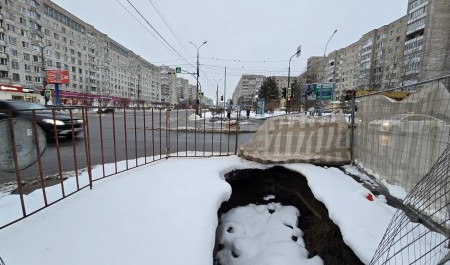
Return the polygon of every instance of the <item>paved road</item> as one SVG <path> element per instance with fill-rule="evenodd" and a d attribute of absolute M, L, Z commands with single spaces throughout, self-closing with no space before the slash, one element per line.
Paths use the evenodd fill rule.
<path fill-rule="evenodd" d="M 157 110 L 142 112 L 117 111 L 114 115 L 110 113 L 99 115 L 95 113 L 88 114 L 86 135 L 80 135 L 74 139 L 62 139 L 58 140 L 59 150 L 53 140 L 48 141 L 46 150 L 41 158 L 43 176 L 56 176 L 60 171 L 64 172 L 83 169 L 87 167 L 87 153 L 91 156 L 91 164 L 95 165 L 142 157 L 150 157 L 150 159 L 158 159 L 168 153 L 198 150 L 200 156 L 204 152 L 220 152 L 224 154 L 234 154 L 236 139 L 236 135 L 228 132 L 235 130 L 233 126 L 229 127 L 226 121 L 216 120 L 190 119 L 191 112 L 183 110 L 169 112 Z M 241 125 L 243 132 L 238 135 L 238 145 L 246 142 L 263 121 L 259 120 L 243 120 Z M 39 167 L 37 163 L 19 172 L 22 181 L 29 181 L 39 178 Z M 15 181 L 17 177 L 15 173 L 0 172 L 0 184 L 8 182 Z"/>

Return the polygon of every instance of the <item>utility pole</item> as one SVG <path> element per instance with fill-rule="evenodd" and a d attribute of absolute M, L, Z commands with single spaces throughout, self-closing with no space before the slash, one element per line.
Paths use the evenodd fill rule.
<path fill-rule="evenodd" d="M 198 111 L 199 101 L 198 97 L 199 91 L 199 50 L 203 45 L 207 43 L 207 41 L 205 41 L 198 47 L 192 42 L 189 43 L 196 47 L 197 51 L 197 64 L 196 81 L 196 115 L 199 115 L 199 109 Z M 201 118 L 201 113 L 200 116 Z"/>
<path fill-rule="evenodd" d="M 220 106 L 219 105 L 218 98 L 218 87 L 219 89 L 218 84 L 222 79 L 217 80 L 215 79 L 212 80 L 216 81 L 216 107 Z"/>
<path fill-rule="evenodd" d="M 138 107 L 140 107 L 140 85 L 141 71 L 140 67 L 142 66 L 138 65 L 138 77 L 137 92 Z"/>
<path fill-rule="evenodd" d="M 224 83 L 224 110 L 226 107 L 226 74 L 227 70 L 226 72 L 226 66 L 225 68 Z"/>
<path fill-rule="evenodd" d="M 42 82 L 44 93 L 44 99 L 45 105 L 46 107 L 49 99 L 45 92 L 46 88 L 45 73 L 45 67 L 44 50 L 45 48 L 51 46 L 51 44 L 44 45 L 46 46 L 41 47 L 41 64 L 42 70 L 41 68 L 42 76 Z"/>

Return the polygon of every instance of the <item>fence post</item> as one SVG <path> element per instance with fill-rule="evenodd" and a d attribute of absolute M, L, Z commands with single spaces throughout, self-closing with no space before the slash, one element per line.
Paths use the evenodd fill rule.
<path fill-rule="evenodd" d="M 354 161 L 354 142 L 355 132 L 354 134 L 355 128 L 355 117 L 356 103 L 355 96 L 353 96 L 352 98 L 352 102 L 351 121 L 351 127 L 350 144 L 351 162 L 353 165 Z"/>

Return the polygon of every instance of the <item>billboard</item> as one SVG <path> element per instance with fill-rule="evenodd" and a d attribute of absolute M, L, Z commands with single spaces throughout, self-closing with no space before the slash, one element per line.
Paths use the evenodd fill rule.
<path fill-rule="evenodd" d="M 312 84 L 307 84 L 303 85 L 301 94 L 303 100 L 333 100 L 334 96 L 334 83 L 316 83 Z"/>
<path fill-rule="evenodd" d="M 69 84 L 69 71 L 67 70 L 45 70 L 46 72 L 46 76 L 45 80 L 47 84 Z"/>

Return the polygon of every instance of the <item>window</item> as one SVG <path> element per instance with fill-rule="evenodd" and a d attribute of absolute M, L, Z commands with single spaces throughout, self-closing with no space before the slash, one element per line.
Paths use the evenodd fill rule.
<path fill-rule="evenodd" d="M 32 67 L 34 68 L 34 72 L 39 73 L 41 72 L 41 67 L 37 66 Z"/>
<path fill-rule="evenodd" d="M 29 43 L 28 43 L 24 41 L 22 41 L 22 47 L 27 48 L 29 48 Z"/>
<path fill-rule="evenodd" d="M 18 56 L 18 51 L 14 49 L 11 49 L 11 54 L 16 57 Z"/>
<path fill-rule="evenodd" d="M 22 17 L 19 17 L 19 23 L 23 25 L 27 25 L 27 20 Z"/>
<path fill-rule="evenodd" d="M 15 69 L 19 69 L 19 62 L 17 61 L 11 61 L 12 68 Z"/>
<path fill-rule="evenodd" d="M 25 78 L 27 82 L 32 82 L 33 78 L 32 80 L 32 76 L 26 75 L 25 74 Z"/>
<path fill-rule="evenodd" d="M 13 81 L 20 81 L 20 75 L 17 73 L 13 73 Z"/>
<path fill-rule="evenodd" d="M 13 25 L 9 24 L 7 24 L 7 30 L 14 32 L 15 32 L 15 27 Z"/>
<path fill-rule="evenodd" d="M 24 60 L 30 61 L 31 57 L 31 55 L 27 53 L 24 53 L 23 56 L 24 56 Z"/>
<path fill-rule="evenodd" d="M 3 58 L 0 58 L 0 65 L 7 65 L 8 63 L 7 59 Z"/>
<path fill-rule="evenodd" d="M 13 13 L 12 13 L 8 11 L 6 13 L 6 17 L 11 20 L 14 20 L 14 16 Z"/>
<path fill-rule="evenodd" d="M 9 36 L 9 43 L 12 45 L 16 45 L 17 39 L 14 37 Z"/>
<path fill-rule="evenodd" d="M 50 30 L 46 29 L 44 31 L 46 36 L 50 36 Z"/>
<path fill-rule="evenodd" d="M 8 71 L 0 71 L 0 78 L 8 78 Z"/>
<path fill-rule="evenodd" d="M 33 55 L 33 61 L 35 62 L 39 62 L 40 60 L 39 61 L 39 56 L 35 55 Z"/>
<path fill-rule="evenodd" d="M 34 80 L 35 78 L 35 82 L 40 83 L 42 83 L 42 77 L 35 77 Z"/>
<path fill-rule="evenodd" d="M 35 40 L 42 41 L 42 37 L 39 35 L 35 33 L 32 33 L 31 36 L 31 38 Z"/>
<path fill-rule="evenodd" d="M 31 71 L 31 65 L 27 64 L 24 64 L 24 67 L 26 71 Z"/>

